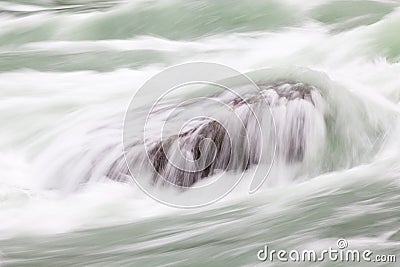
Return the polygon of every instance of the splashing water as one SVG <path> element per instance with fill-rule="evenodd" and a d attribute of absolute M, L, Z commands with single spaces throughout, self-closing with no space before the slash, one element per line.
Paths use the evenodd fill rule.
<path fill-rule="evenodd" d="M 139 1 L 132 3 L 121 1 L 17 1 L 0 1 L 0 182 L 0 266 L 245 266 L 264 265 L 256 257 L 257 251 L 267 244 L 276 249 L 325 249 L 334 245 L 338 238 L 346 238 L 353 249 L 370 249 L 376 254 L 399 254 L 400 135 L 400 41 L 397 31 L 400 26 L 400 7 L 397 1 L 319 1 L 307 3 L 298 1 L 244 1 L 234 4 L 228 1 Z M 230 66 L 249 76 L 260 88 L 259 94 L 250 93 L 245 86 L 232 85 L 243 93 L 240 98 L 227 92 L 211 92 L 199 86 L 191 95 L 179 94 L 161 104 L 150 114 L 148 139 L 143 140 L 143 126 L 155 91 L 149 91 L 134 110 L 134 133 L 129 142 L 128 162 L 135 167 L 159 194 L 181 201 L 201 200 L 206 197 L 191 188 L 208 184 L 224 171 L 221 188 L 232 182 L 239 171 L 243 176 L 236 188 L 219 202 L 199 209 L 184 210 L 168 207 L 150 198 L 133 183 L 124 160 L 123 128 L 125 112 L 133 95 L 147 80 L 168 67 L 190 61 L 208 61 Z M 248 195 L 249 186 L 257 168 L 265 170 L 272 164 L 272 149 L 276 142 L 276 157 L 266 181 L 255 194 Z M 167 154 L 181 167 L 186 161 L 179 157 L 183 150 L 185 157 L 200 163 L 200 171 L 183 172 L 165 158 Z M 225 103 L 244 125 L 227 115 L 217 103 Z M 160 122 L 168 122 L 163 139 L 159 139 Z M 340 263 L 324 262 L 319 266 L 341 266 Z M 183 185 L 185 190 L 174 190 L 169 184 Z M 262 118 L 260 130 L 255 125 L 255 118 Z M 203 118 L 194 119 L 196 113 L 219 120 Z M 145 145 L 149 148 L 150 162 L 146 161 Z M 273 116 L 277 131 L 271 131 Z M 166 120 L 170 111 L 175 117 Z M 379 266 L 396 266 L 391 262 Z M 237 134 L 227 138 L 226 132 Z M 360 262 L 351 266 L 366 266 Z M 275 261 L 273 266 L 284 265 Z M 250 138 L 243 138 L 242 131 Z"/>

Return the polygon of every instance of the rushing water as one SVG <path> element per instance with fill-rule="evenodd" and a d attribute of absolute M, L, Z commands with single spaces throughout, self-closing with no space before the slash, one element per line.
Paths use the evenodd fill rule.
<path fill-rule="evenodd" d="M 0 266 L 281 266 L 285 263 L 258 262 L 257 252 L 267 244 L 274 249 L 325 249 L 336 246 L 336 239 L 346 238 L 351 249 L 370 249 L 376 254 L 394 254 L 400 257 L 400 6 L 398 1 L 327 0 L 313 1 L 278 0 L 206 1 L 184 0 L 147 1 L 19 0 L 2 0 L 0 7 Z M 122 151 L 122 122 L 132 96 L 149 78 L 170 66 L 190 61 L 205 61 L 228 65 L 261 81 L 265 79 L 304 83 L 313 87 L 321 97 L 317 102 L 295 103 L 291 112 L 275 111 L 278 128 L 291 126 L 299 104 L 307 122 L 305 143 L 316 150 L 301 151 L 301 160 L 289 160 L 273 169 L 266 182 L 257 193 L 249 195 L 250 173 L 245 167 L 243 180 L 233 192 L 217 203 L 199 209 L 185 210 L 162 205 L 145 194 L 133 183 L 110 178 L 109 168 L 120 159 Z M 189 189 L 179 193 L 179 198 L 190 199 L 200 197 Z M 326 261 L 317 266 L 344 266 L 344 263 Z M 396 263 L 375 263 L 374 266 L 397 266 Z M 365 266 L 365 263 L 350 263 L 349 266 Z"/>

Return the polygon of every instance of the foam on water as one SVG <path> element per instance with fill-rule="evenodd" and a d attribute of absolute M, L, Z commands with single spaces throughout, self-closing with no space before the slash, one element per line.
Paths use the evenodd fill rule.
<path fill-rule="evenodd" d="M 398 229 L 400 184 L 400 143 L 398 139 L 400 132 L 400 48 L 397 32 L 400 16 L 398 3 L 394 1 L 337 1 L 329 0 L 309 3 L 288 0 L 284 1 L 245 1 L 236 7 L 225 1 L 207 1 L 201 4 L 191 0 L 180 10 L 181 1 L 122 3 L 97 1 L 90 5 L 79 1 L 43 1 L 33 4 L 22 1 L 5 1 L 1 3 L 0 30 L 0 171 L 0 258 L 9 258 L 9 266 L 21 264 L 46 266 L 48 258 L 61 265 L 75 261 L 71 255 L 84 254 L 87 262 L 95 265 L 100 260 L 113 264 L 159 265 L 174 262 L 177 266 L 204 261 L 216 265 L 231 260 L 233 267 L 256 264 L 255 252 L 266 243 L 290 249 L 313 246 L 322 247 L 339 237 L 345 237 L 356 247 L 365 247 L 375 242 L 377 251 L 398 253 L 399 233 Z M 197 210 L 185 211 L 164 206 L 148 197 L 131 182 L 118 182 L 108 179 L 107 170 L 122 153 L 122 131 L 123 115 L 134 92 L 148 79 L 166 67 L 189 61 L 211 61 L 227 65 L 247 73 L 260 85 L 277 81 L 298 82 L 316 87 L 325 106 L 315 114 L 323 119 L 326 132 L 319 140 L 317 135 L 309 141 L 318 148 L 317 139 L 323 143 L 323 151 L 306 165 L 284 165 L 272 171 L 261 191 L 254 195 L 248 195 L 252 167 L 247 171 L 237 188 L 219 203 Z M 160 187 L 164 194 L 183 199 L 203 196 L 191 194 L 190 188 L 179 194 Z M 30 257 L 29 251 L 36 251 L 37 259 L 19 261 Z M 65 258 L 57 258 L 57 251 L 65 251 Z M 140 251 L 142 256 L 133 259 L 131 255 Z M 275 16 L 264 16 L 264 9 Z M 191 254 L 189 262 L 181 256 Z M 316 126 L 316 133 L 322 134 L 321 128 Z M 90 249 L 87 243 L 99 245 Z M 109 25 L 125 25 L 116 29 Z M 149 92 L 146 104 L 154 92 Z M 182 16 L 179 24 L 174 18 Z M 337 12 L 343 15 L 336 21 Z M 343 13 L 343 7 L 352 7 Z"/>

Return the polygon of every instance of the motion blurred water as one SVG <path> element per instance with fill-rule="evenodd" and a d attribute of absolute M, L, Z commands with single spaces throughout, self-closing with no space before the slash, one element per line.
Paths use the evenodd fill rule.
<path fill-rule="evenodd" d="M 266 244 L 275 249 L 325 249 L 335 246 L 337 238 L 347 238 L 350 249 L 370 249 L 376 254 L 400 254 L 400 140 L 400 62 L 400 5 L 398 1 L 325 0 L 304 2 L 292 0 L 232 1 L 193 0 L 137 1 L 92 1 L 68 0 L 4 1 L 0 2 L 0 182 L 0 266 L 250 266 L 261 265 L 280 266 L 285 263 L 259 263 L 256 253 Z M 262 189 L 252 196 L 248 194 L 249 177 L 245 176 L 236 190 L 216 204 L 196 210 L 174 209 L 158 203 L 141 192 L 134 184 L 111 181 L 99 171 L 96 175 L 86 176 L 88 168 L 101 168 L 107 161 L 92 163 L 105 147 L 121 148 L 122 139 L 121 124 L 132 95 L 146 80 L 169 66 L 192 61 L 209 61 L 226 65 L 259 78 L 266 76 L 303 82 L 321 89 L 330 112 L 325 117 L 328 135 L 319 172 L 312 168 L 291 179 L 280 179 L 272 174 Z M 322 262 L 317 266 L 344 266 L 339 262 Z M 289 167 L 286 173 L 280 173 L 280 178 L 293 176 Z M 375 263 L 374 266 L 398 266 L 394 263 Z M 181 197 L 193 197 L 188 189 Z M 365 266 L 367 263 L 351 263 L 351 266 Z"/>

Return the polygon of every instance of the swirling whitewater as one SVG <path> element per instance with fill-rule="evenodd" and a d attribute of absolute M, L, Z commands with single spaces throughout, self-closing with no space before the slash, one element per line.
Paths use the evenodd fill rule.
<path fill-rule="evenodd" d="M 400 240 L 400 140 L 400 64 L 400 8 L 398 1 L 337 1 L 329 0 L 309 2 L 291 0 L 277 1 L 167 1 L 50 1 L 41 0 L 34 3 L 22 1 L 0 1 L 0 181 L 0 265 L 17 266 L 264 266 L 256 259 L 256 252 L 266 244 L 278 249 L 324 249 L 335 244 L 337 238 L 346 238 L 351 248 L 370 249 L 379 254 L 399 254 Z M 148 197 L 133 184 L 113 181 L 101 175 L 81 180 L 103 146 L 119 147 L 122 141 L 121 125 L 124 113 L 135 91 L 148 79 L 169 66 L 191 61 L 208 61 L 226 65 L 245 73 L 253 73 L 257 80 L 270 77 L 307 83 L 322 90 L 332 116 L 327 116 L 328 130 L 334 133 L 326 141 L 327 151 L 319 156 L 325 161 L 320 169 L 293 175 L 293 168 L 283 168 L 279 174 L 268 177 L 268 181 L 257 194 L 248 195 L 249 176 L 230 194 L 218 203 L 197 210 L 181 210 L 165 206 Z M 318 266 L 341 266 L 340 263 L 325 262 Z M 195 198 L 188 189 L 180 197 Z M 396 266 L 389 263 L 379 266 Z"/>

